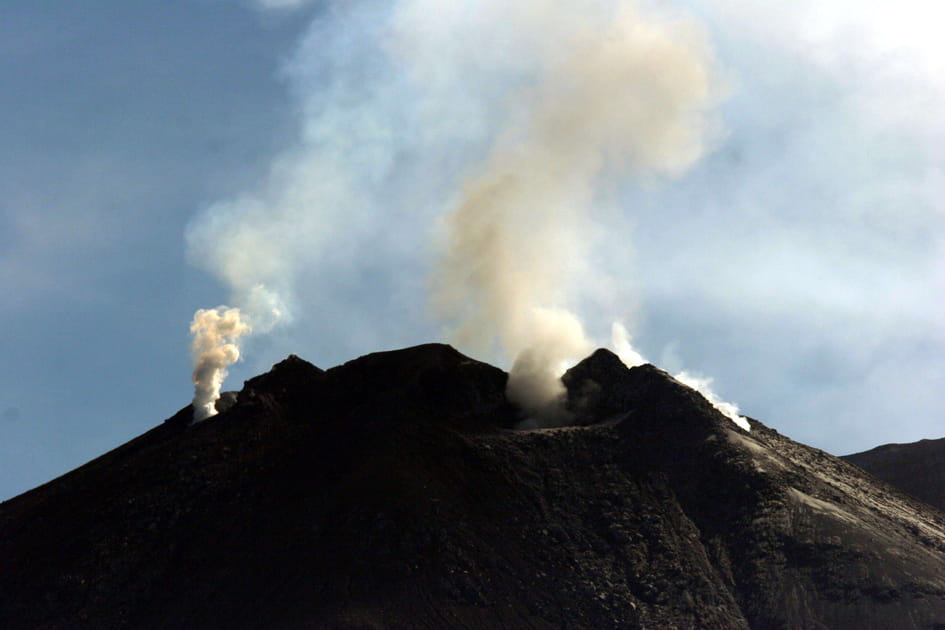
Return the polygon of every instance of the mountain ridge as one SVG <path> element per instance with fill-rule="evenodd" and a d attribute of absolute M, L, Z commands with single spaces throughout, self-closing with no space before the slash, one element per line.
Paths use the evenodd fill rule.
<path fill-rule="evenodd" d="M 925 439 L 916 442 L 900 444 L 885 444 L 866 451 L 842 456 L 844 460 L 854 464 L 887 483 L 919 499 L 940 510 L 945 510 L 945 438 Z"/>

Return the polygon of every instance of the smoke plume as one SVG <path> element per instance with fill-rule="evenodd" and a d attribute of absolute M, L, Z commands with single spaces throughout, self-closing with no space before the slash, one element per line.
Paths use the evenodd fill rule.
<path fill-rule="evenodd" d="M 195 389 L 193 404 L 195 421 L 199 421 L 217 413 L 215 405 L 220 396 L 222 384 L 227 375 L 227 367 L 240 359 L 239 339 L 252 331 L 251 327 L 244 321 L 238 308 L 229 308 L 221 306 L 214 309 L 201 309 L 196 312 L 190 327 L 190 331 L 193 338 L 191 346 L 194 362 L 193 380 Z"/>
<path fill-rule="evenodd" d="M 703 154 L 707 111 L 713 105 L 712 58 L 699 30 L 690 22 L 642 13 L 630 2 L 580 2 L 573 5 L 534 0 L 496 11 L 496 19 L 513 26 L 518 37 L 533 42 L 533 81 L 512 93 L 511 115 L 502 126 L 483 163 L 468 176 L 457 204 L 445 220 L 448 235 L 445 252 L 435 274 L 435 304 L 456 326 L 455 336 L 462 345 L 488 346 L 495 336 L 503 352 L 514 359 L 507 393 L 528 412 L 555 424 L 561 419 L 555 403 L 562 395 L 561 364 L 581 358 L 593 347 L 578 316 L 567 309 L 573 301 L 573 285 L 579 284 L 588 241 L 587 218 L 597 200 L 597 191 L 610 189 L 628 175 L 679 174 Z"/>

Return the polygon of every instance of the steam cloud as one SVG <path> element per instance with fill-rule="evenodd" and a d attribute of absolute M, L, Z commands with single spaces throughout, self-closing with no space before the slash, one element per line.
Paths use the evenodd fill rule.
<path fill-rule="evenodd" d="M 381 257 L 399 240 L 428 239 L 434 225 L 440 251 L 430 282 L 433 309 L 459 347 L 512 361 L 507 393 L 540 424 L 560 424 L 568 419 L 561 406 L 563 370 L 595 347 L 575 307 L 589 278 L 600 275 L 589 261 L 593 217 L 627 179 L 680 175 L 704 153 L 719 89 L 710 48 L 698 25 L 690 18 L 626 0 L 519 0 L 513 3 L 497 0 L 402 0 L 398 2 L 335 2 L 313 23 L 285 72 L 303 113 L 299 145 L 274 160 L 267 182 L 254 192 L 208 206 L 187 228 L 191 260 L 228 283 L 236 309 L 217 308 L 215 325 L 193 325 L 198 407 L 211 414 L 226 368 L 239 357 L 238 340 L 252 328 L 256 333 L 293 319 L 300 277 L 315 268 L 342 275 L 359 263 L 358 250 L 370 246 Z M 237 324 L 228 334 L 214 327 L 229 315 Z M 623 334 L 621 356 L 640 358 Z M 260 6 L 291 6 L 298 1 L 260 0 Z M 321 303 L 332 306 L 332 297 L 322 294 Z"/>

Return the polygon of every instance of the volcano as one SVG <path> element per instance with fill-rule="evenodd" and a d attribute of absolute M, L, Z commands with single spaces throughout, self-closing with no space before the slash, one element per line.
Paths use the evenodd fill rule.
<path fill-rule="evenodd" d="M 244 385 L 216 415 L 194 425 L 188 406 L 154 429 L 57 479 L 0 505 L 0 627 L 14 629 L 120 628 L 389 629 L 827 628 L 884 629 L 945 628 L 945 514 L 891 487 L 841 459 L 791 440 L 753 419 L 747 432 L 716 411 L 702 396 L 650 364 L 629 369 L 611 352 L 600 349 L 564 375 L 571 425 L 552 429 L 517 429 L 525 418 L 505 396 L 507 373 L 442 345 L 433 344 L 365 356 L 325 371 L 293 355 Z"/>

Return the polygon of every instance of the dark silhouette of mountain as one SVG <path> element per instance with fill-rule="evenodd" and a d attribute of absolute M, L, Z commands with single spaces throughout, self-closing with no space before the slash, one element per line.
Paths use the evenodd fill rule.
<path fill-rule="evenodd" d="M 945 510 L 945 438 L 932 440 L 928 439 L 906 444 L 887 444 L 864 452 L 843 456 L 842 458 L 901 490 L 941 510 Z"/>
<path fill-rule="evenodd" d="M 748 433 L 717 412 L 702 396 L 650 365 L 627 369 L 611 352 L 599 350 L 564 376 L 575 425 L 556 429 L 514 430 L 522 418 L 505 397 L 506 373 L 439 344 L 365 356 L 324 372 L 293 355 L 247 383 L 223 412 L 193 426 L 189 406 L 146 434 L 62 477 L 0 505 L 0 627 L 10 629 L 121 628 L 396 629 L 821 628 L 890 629 L 945 628 L 945 515 L 877 481 L 849 463 L 784 437 L 754 420 Z"/>

